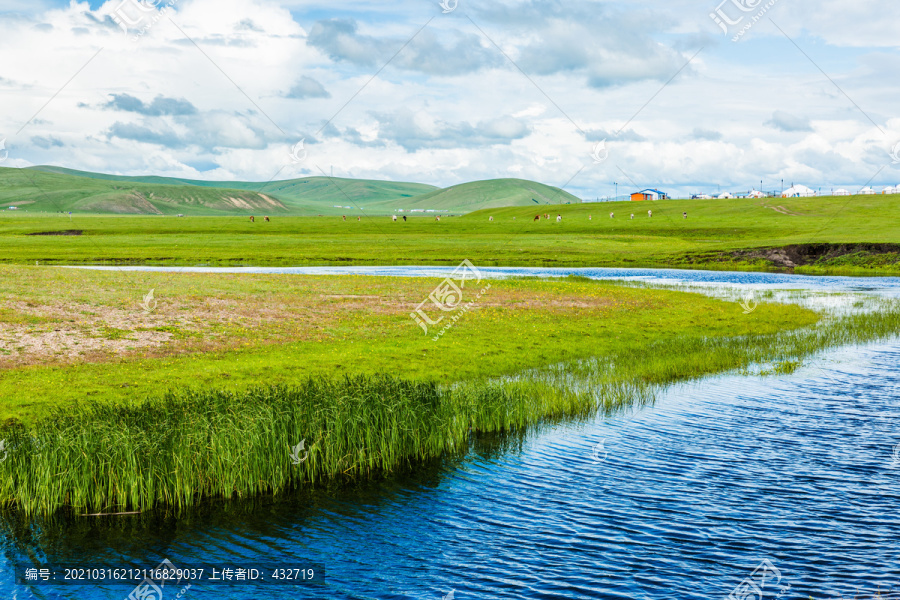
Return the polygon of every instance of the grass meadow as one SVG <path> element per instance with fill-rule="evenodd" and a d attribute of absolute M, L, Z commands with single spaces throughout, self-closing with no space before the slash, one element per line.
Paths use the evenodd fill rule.
<path fill-rule="evenodd" d="M 671 382 L 768 362 L 776 372 L 790 372 L 803 357 L 822 348 L 893 335 L 900 327 L 900 312 L 895 308 L 837 319 L 794 305 L 762 304 L 746 315 L 740 304 L 680 291 L 649 289 L 573 277 L 553 280 L 497 280 L 441 339 L 426 335 L 408 315 L 436 286 L 438 279 L 106 272 L 3 265 L 0 269 L 0 414 L 6 459 L 0 465 L 0 504 L 28 515 L 139 511 L 161 506 L 183 509 L 210 497 L 245 497 L 319 482 L 374 477 L 409 468 L 435 457 L 466 451 L 474 436 L 527 429 L 560 419 L 584 418 L 630 404 L 652 402 L 655 390 Z M 155 293 L 151 311 L 142 308 L 151 287 Z"/>
<path fill-rule="evenodd" d="M 0 262 L 8 264 L 99 264 L 299 266 L 304 265 L 457 265 L 464 257 L 479 265 L 585 267 L 669 267 L 721 269 L 772 269 L 773 263 L 757 256 L 739 254 L 740 250 L 781 247 L 798 244 L 900 244 L 900 195 L 843 197 L 689 200 L 553 205 L 489 209 L 459 217 L 409 216 L 409 221 L 392 222 L 389 216 L 348 216 L 299 217 L 273 216 L 272 221 L 250 223 L 246 216 L 214 217 L 53 215 L 6 211 L 0 214 Z M 852 248 L 844 254 L 795 268 L 800 273 L 900 274 L 900 247 L 891 247 L 880 253 Z M 77 229 L 83 234 L 74 236 L 28 234 Z M 553 218 L 533 221 L 536 214 L 551 214 Z"/>
<path fill-rule="evenodd" d="M 319 482 L 379 476 L 464 450 L 477 436 L 537 427 L 557 419 L 584 418 L 625 405 L 652 401 L 655 390 L 672 382 L 764 364 L 770 374 L 791 373 L 808 355 L 826 347 L 887 337 L 900 330 L 900 313 L 894 305 L 864 315 L 829 317 L 794 304 L 762 303 L 748 315 L 739 303 L 682 291 L 645 288 L 573 277 L 552 280 L 510 279 L 466 289 L 467 310 L 441 338 L 423 332 L 409 316 L 440 281 L 422 278 L 86 271 L 61 268 L 63 264 L 255 265 L 457 264 L 465 256 L 477 265 L 618 266 L 767 269 L 765 260 L 736 256 L 736 250 L 808 243 L 898 243 L 898 197 L 856 197 L 742 201 L 682 201 L 554 206 L 549 219 L 533 220 L 550 209 L 503 208 L 438 221 L 424 216 L 394 223 L 387 217 L 345 221 L 336 217 L 274 217 L 271 223 L 236 217 L 154 217 L 0 214 L 0 439 L 9 458 L 0 464 L 0 504 L 30 514 L 144 511 L 160 506 L 186 508 L 210 497 L 251 496 Z M 889 250 L 878 255 L 855 251 L 796 271 L 891 274 L 898 257 Z M 302 440 L 305 459 L 295 464 L 290 453 Z M 28 235 L 76 229 L 81 235 Z"/>

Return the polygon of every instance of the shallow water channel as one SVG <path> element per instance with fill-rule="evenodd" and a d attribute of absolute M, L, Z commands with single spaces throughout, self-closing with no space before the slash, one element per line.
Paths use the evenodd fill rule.
<path fill-rule="evenodd" d="M 896 340 L 833 350 L 809 360 L 790 376 L 753 377 L 729 374 L 669 387 L 653 405 L 584 423 L 552 425 L 524 437 L 508 436 L 479 440 L 465 457 L 445 460 L 387 480 L 241 502 L 216 501 L 179 518 L 164 514 L 94 518 L 36 525 L 0 517 L 0 598 L 123 599 L 134 591 L 134 584 L 76 584 L 60 582 L 24 581 L 24 568 L 50 564 L 100 568 L 157 567 L 165 558 L 178 569 L 257 568 L 270 582 L 168 583 L 147 599 L 239 598 L 244 599 L 349 598 L 441 599 L 510 598 L 708 599 L 713 598 L 863 598 L 900 586 L 900 340 Z M 586 276 L 705 287 L 708 293 L 736 296 L 786 290 L 900 297 L 899 278 L 809 277 L 764 273 L 599 269 L 482 269 L 486 276 L 579 274 Z M 256 272 L 444 276 L 450 268 L 349 268 L 252 269 Z M 295 579 L 272 582 L 273 570 L 294 568 Z M 312 580 L 299 578 L 299 569 L 313 570 Z M 245 272 L 249 269 L 203 269 L 207 271 Z"/>

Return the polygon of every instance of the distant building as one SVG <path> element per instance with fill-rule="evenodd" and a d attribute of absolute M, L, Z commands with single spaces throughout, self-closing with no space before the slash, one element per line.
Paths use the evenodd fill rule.
<path fill-rule="evenodd" d="M 664 200 L 668 198 L 667 194 L 661 191 L 654 189 L 646 189 L 639 192 L 631 193 L 631 201 Z"/>
<path fill-rule="evenodd" d="M 817 196 L 817 192 L 805 186 L 797 184 L 799 185 L 793 185 L 782 192 L 781 197 L 785 198 L 792 197 L 812 197 Z"/>

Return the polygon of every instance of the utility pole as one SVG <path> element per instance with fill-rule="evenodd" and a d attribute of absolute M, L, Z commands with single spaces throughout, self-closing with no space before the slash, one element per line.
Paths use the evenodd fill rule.
<path fill-rule="evenodd" d="M 614 182 L 615 188 L 615 197 L 614 201 L 616 201 L 618 200 L 617 185 L 618 185 L 617 182 Z"/>

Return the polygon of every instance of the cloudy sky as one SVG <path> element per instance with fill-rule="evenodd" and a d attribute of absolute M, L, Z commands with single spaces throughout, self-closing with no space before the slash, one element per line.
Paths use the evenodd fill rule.
<path fill-rule="evenodd" d="M 900 161 L 890 155 L 899 141 L 900 3 L 877 0 L 737 0 L 531 1 L 418 0 L 414 1 L 126 0 L 80 2 L 0 0 L 0 74 L 2 166 L 54 165 L 121 174 L 151 174 L 218 180 L 268 180 L 333 172 L 337 176 L 414 181 L 443 186 L 479 179 L 518 176 L 562 187 L 586 199 L 643 187 L 657 187 L 677 194 L 778 188 L 799 182 L 818 190 L 900 184 Z"/>

